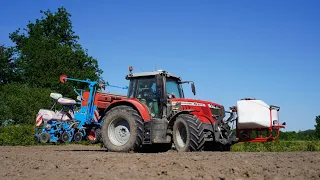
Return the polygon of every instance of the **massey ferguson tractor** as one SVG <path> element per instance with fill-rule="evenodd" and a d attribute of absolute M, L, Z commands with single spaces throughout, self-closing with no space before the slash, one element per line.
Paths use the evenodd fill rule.
<path fill-rule="evenodd" d="M 194 95 L 196 94 L 195 86 L 192 81 L 184 81 L 179 77 L 162 70 L 151 72 L 144 72 L 132 73 L 132 68 L 130 65 L 129 69 L 130 73 L 126 77 L 129 82 L 127 97 L 116 98 L 108 97 L 99 101 L 107 103 L 102 119 L 101 127 L 102 141 L 104 147 L 113 152 L 127 152 L 132 151 L 136 152 L 165 151 L 170 150 L 173 144 L 177 151 L 184 152 L 211 150 L 229 151 L 231 146 L 238 142 L 263 142 L 276 140 L 279 135 L 280 131 L 285 126 L 279 124 L 278 112 L 280 108 L 275 106 L 270 106 L 260 100 L 247 98 L 239 100 L 236 106 L 230 107 L 230 111 L 225 111 L 224 106 L 209 101 L 185 98 L 182 84 L 191 83 L 191 88 Z M 236 123 L 235 131 L 229 124 Z M 230 114 L 229 118 L 225 118 L 226 114 Z"/>

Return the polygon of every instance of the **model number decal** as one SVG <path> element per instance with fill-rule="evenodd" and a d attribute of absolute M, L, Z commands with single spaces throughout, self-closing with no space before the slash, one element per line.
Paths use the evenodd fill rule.
<path fill-rule="evenodd" d="M 194 106 L 198 106 L 205 107 L 205 104 L 201 103 L 193 102 L 172 102 L 172 104 L 173 106 L 177 104 L 178 103 L 182 105 Z"/>
<path fill-rule="evenodd" d="M 208 104 L 209 107 L 215 109 L 219 109 L 221 108 L 217 106 L 212 104 Z"/>

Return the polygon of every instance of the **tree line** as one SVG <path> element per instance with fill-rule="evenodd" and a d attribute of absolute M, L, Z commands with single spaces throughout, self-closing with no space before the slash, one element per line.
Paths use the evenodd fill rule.
<path fill-rule="evenodd" d="M 67 97 L 76 98 L 75 94 L 72 87 L 75 86 L 82 89 L 86 88 L 86 85 L 73 82 L 62 84 L 59 80 L 60 74 L 66 74 L 70 77 L 75 77 L 79 79 L 90 79 L 96 81 L 103 81 L 101 75 L 103 72 L 98 66 L 98 60 L 88 54 L 87 49 L 84 49 L 78 42 L 80 38 L 74 31 L 70 13 L 64 7 L 60 7 L 54 13 L 49 10 L 40 11 L 41 18 L 35 19 L 32 23 L 31 21 L 23 28 L 18 28 L 16 31 L 9 33 L 9 39 L 13 42 L 13 46 L 0 45 L 0 124 L 7 120 L 14 121 L 20 124 L 34 124 L 35 119 L 35 115 L 40 108 L 47 108 L 51 104 L 51 100 L 49 96 L 51 92 L 58 92 Z"/>

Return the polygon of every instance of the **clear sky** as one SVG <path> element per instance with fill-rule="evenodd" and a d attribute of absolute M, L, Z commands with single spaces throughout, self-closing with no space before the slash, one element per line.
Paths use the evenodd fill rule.
<path fill-rule="evenodd" d="M 132 65 L 135 71 L 149 71 L 157 69 L 164 69 L 180 76 L 185 80 L 194 80 L 197 90 L 197 96 L 193 96 L 189 85 L 185 86 L 186 96 L 213 101 L 228 107 L 232 105 L 236 105 L 236 101 L 245 97 L 252 97 L 261 99 L 267 103 L 280 106 L 280 120 L 288 122 L 286 130 L 299 130 L 314 129 L 315 116 L 320 114 L 319 72 L 320 66 L 320 1 L 303 0 L 299 1 L 293 0 L 270 0 L 258 1 L 254 0 L 232 1 L 205 0 L 199 1 L 170 1 L 166 0 L 156 1 L 137 0 L 133 1 L 99 1 L 63 0 L 47 1 L 40 0 L 24 1 L 11 0 L 1 2 L 0 20 L 0 44 L 12 45 L 8 35 L 16 29 L 26 27 L 29 20 L 33 21 L 41 16 L 40 11 L 50 9 L 54 12 L 59 6 L 64 6 L 72 15 L 72 20 L 76 34 L 80 36 L 80 43 L 87 49 L 90 55 L 98 59 L 100 68 L 104 70 L 103 77 L 111 84 L 122 86 L 126 86 L 127 82 L 124 78 L 128 71 L 128 66 Z M 125 93 L 123 90 L 111 89 L 109 91 Z"/>

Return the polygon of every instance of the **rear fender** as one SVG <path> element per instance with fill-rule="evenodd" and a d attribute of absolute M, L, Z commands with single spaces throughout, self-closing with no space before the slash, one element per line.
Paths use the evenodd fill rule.
<path fill-rule="evenodd" d="M 121 105 L 126 105 L 131 107 L 138 111 L 139 115 L 141 116 L 144 121 L 150 121 L 151 119 L 149 112 L 146 106 L 140 102 L 136 100 L 132 99 L 122 99 L 124 100 L 117 101 L 113 103 L 111 103 L 109 107 L 105 110 L 105 114 L 106 113 L 114 107 Z"/>

